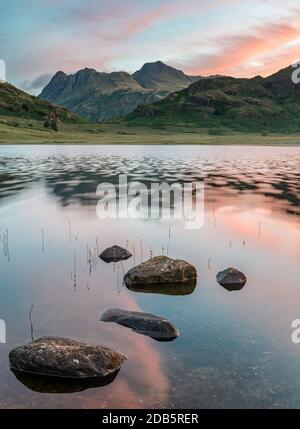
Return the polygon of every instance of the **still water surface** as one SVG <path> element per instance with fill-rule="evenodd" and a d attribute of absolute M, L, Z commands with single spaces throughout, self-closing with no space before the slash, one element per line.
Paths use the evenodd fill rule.
<path fill-rule="evenodd" d="M 300 407 L 300 346 L 291 342 L 291 322 L 300 316 L 300 147 L 133 146 L 70 146 L 0 146 L 0 318 L 5 320 L 7 327 L 7 344 L 0 344 L 0 407 L 45 408 L 80 408 L 171 407 L 175 408 L 230 407 Z M 31 315 L 34 339 L 46 335 L 71 337 L 112 347 L 127 354 L 128 359 L 114 381 L 109 385 L 72 393 L 38 392 L 19 381 L 9 370 L 8 353 L 13 347 L 31 341 L 29 313 L 33 304 Z M 101 181 L 116 182 L 120 173 L 145 183 L 156 181 L 205 181 L 205 221 L 202 229 L 186 230 L 184 220 L 123 220 L 99 220 L 96 215 L 96 187 Z M 154 255 L 163 254 L 190 261 L 198 269 L 198 283 L 193 293 L 182 296 L 132 292 L 123 287 L 122 278 L 127 269 Z M 109 307 L 151 312 L 166 317 L 179 328 L 181 335 L 172 343 L 159 343 L 120 326 L 99 321 L 101 313 Z M 247 274 L 248 282 L 240 292 L 229 292 L 216 283 L 216 272 L 233 265 Z M 124 263 L 106 264 L 97 257 L 99 252 L 115 243 L 127 248 L 135 255 Z"/>

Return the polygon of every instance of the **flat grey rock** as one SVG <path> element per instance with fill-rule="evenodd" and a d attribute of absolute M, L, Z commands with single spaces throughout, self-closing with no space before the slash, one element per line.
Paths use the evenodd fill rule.
<path fill-rule="evenodd" d="M 97 378 L 102 379 L 110 377 L 118 372 L 126 359 L 125 355 L 111 349 L 98 345 L 91 345 L 66 338 L 50 337 L 43 337 L 24 345 L 20 346 L 12 350 L 9 355 L 10 366 L 13 371 L 38 375 L 68 378 L 85 379 Z"/>
<path fill-rule="evenodd" d="M 239 290 L 243 288 L 246 283 L 247 279 L 247 278 L 243 273 L 236 269 L 232 267 L 218 273 L 217 276 L 217 282 L 225 288 L 230 291 Z"/>
<path fill-rule="evenodd" d="M 195 267 L 186 261 L 177 259 L 178 260 L 172 259 L 166 256 L 156 256 L 141 264 L 130 269 L 124 276 L 124 284 L 130 289 L 137 289 L 140 287 L 144 289 L 148 286 L 150 288 L 155 290 L 155 285 L 158 289 L 162 289 L 164 285 L 169 287 L 171 286 L 175 288 L 177 286 L 186 285 L 195 286 L 197 277 L 197 272 Z"/>
<path fill-rule="evenodd" d="M 120 325 L 127 327 L 140 334 L 148 336 L 158 341 L 171 341 L 179 336 L 179 330 L 166 319 L 149 313 L 128 311 L 116 308 L 112 308 L 105 311 L 102 315 L 100 320 L 107 322 L 114 322 Z"/>
<path fill-rule="evenodd" d="M 132 255 L 128 250 L 116 245 L 113 246 L 108 248 L 103 251 L 99 256 L 103 261 L 108 262 L 117 262 L 123 260 L 129 259 Z"/>

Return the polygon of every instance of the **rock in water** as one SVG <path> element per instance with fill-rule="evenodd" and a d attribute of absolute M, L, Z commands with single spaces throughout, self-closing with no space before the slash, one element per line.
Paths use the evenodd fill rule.
<path fill-rule="evenodd" d="M 105 311 L 102 315 L 100 320 L 107 322 L 114 322 L 120 325 L 131 328 L 134 332 L 148 336 L 158 341 L 171 341 L 179 336 L 179 330 L 166 319 L 149 313 L 137 312 L 123 310 L 121 309 L 113 308 Z"/>
<path fill-rule="evenodd" d="M 229 268 L 217 274 L 217 282 L 225 288 L 230 291 L 239 290 L 243 288 L 243 287 L 246 283 L 247 279 L 245 275 L 243 273 L 232 267 Z"/>
<path fill-rule="evenodd" d="M 139 286 L 145 289 L 148 285 L 151 289 L 155 289 L 155 285 L 160 289 L 165 285 L 169 287 L 171 285 L 175 287 L 177 286 L 190 284 L 195 285 L 197 277 L 197 272 L 195 267 L 183 260 L 175 260 L 165 256 L 156 256 L 137 266 L 132 268 L 125 274 L 124 279 L 125 284 L 129 289 L 133 288 L 138 289 Z"/>
<path fill-rule="evenodd" d="M 104 250 L 99 256 L 103 261 L 108 262 L 117 262 L 123 260 L 129 259 L 132 255 L 129 251 L 119 246 L 115 245 L 111 247 Z"/>
<path fill-rule="evenodd" d="M 9 355 L 10 366 L 13 371 L 18 371 L 37 375 L 59 377 L 74 379 L 93 379 L 97 378 L 102 379 L 110 377 L 118 372 L 126 358 L 123 354 L 99 345 L 92 345 L 65 338 L 49 337 L 43 337 L 26 345 L 20 346 L 12 350 Z"/>

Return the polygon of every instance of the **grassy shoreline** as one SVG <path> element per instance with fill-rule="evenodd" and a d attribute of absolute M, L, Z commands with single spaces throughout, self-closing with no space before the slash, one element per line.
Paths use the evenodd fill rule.
<path fill-rule="evenodd" d="M 152 128 L 140 127 L 131 127 L 118 123 L 92 124 L 60 124 L 57 132 L 44 128 L 42 123 L 38 121 L 16 120 L 0 117 L 0 145 L 9 144 L 90 144 L 101 145 L 108 144 L 119 145 L 119 144 L 130 145 L 148 144 L 155 145 L 178 145 L 182 144 L 189 145 L 255 145 L 296 146 L 300 145 L 300 134 L 281 134 L 277 133 L 265 135 L 257 133 L 241 133 L 235 132 L 218 135 L 212 135 L 209 130 L 190 128 L 174 127 L 161 130 Z"/>

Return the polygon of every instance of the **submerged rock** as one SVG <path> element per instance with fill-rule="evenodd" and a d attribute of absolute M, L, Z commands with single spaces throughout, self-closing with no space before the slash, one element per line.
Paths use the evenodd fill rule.
<path fill-rule="evenodd" d="M 67 379 L 75 379 L 85 381 L 93 379 L 105 379 L 117 374 L 126 359 L 126 355 L 100 345 L 92 345 L 65 338 L 51 337 L 43 337 L 26 345 L 17 347 L 10 352 L 9 358 L 11 369 L 16 372 L 52 377 L 57 377 Z"/>
<path fill-rule="evenodd" d="M 102 315 L 100 320 L 107 322 L 114 322 L 120 325 L 127 327 L 140 334 L 148 336 L 158 341 L 171 341 L 179 336 L 179 330 L 166 319 L 149 313 L 137 312 L 123 310 L 121 309 L 113 308 L 105 311 Z"/>
<path fill-rule="evenodd" d="M 99 256 L 103 261 L 108 262 L 117 262 L 123 260 L 129 259 L 132 255 L 128 250 L 116 245 L 113 246 L 104 250 Z"/>
<path fill-rule="evenodd" d="M 148 287 L 154 290 L 156 288 L 161 289 L 165 286 L 171 286 L 174 288 L 184 285 L 191 285 L 195 287 L 197 276 L 197 272 L 194 266 L 183 260 L 175 260 L 165 256 L 156 256 L 141 264 L 130 269 L 124 276 L 124 284 L 130 289 L 136 288 L 137 289 L 140 287 L 144 289 Z"/>
<path fill-rule="evenodd" d="M 196 280 L 193 281 L 182 283 L 155 284 L 139 285 L 126 285 L 128 289 L 134 292 L 147 293 L 151 293 L 168 295 L 179 296 L 189 295 L 193 293 L 196 287 Z"/>
<path fill-rule="evenodd" d="M 11 369 L 18 381 L 34 392 L 56 394 L 80 392 L 92 388 L 97 388 L 105 386 L 113 382 L 116 377 L 118 372 L 116 372 L 109 376 L 102 378 L 97 377 L 81 378 L 67 378 L 59 376 L 47 376 L 31 373 L 24 372 Z"/>
<path fill-rule="evenodd" d="M 232 267 L 229 268 L 217 274 L 217 282 L 225 288 L 230 291 L 239 290 L 243 288 L 246 283 L 247 279 L 245 275 L 243 273 L 236 269 Z"/>

